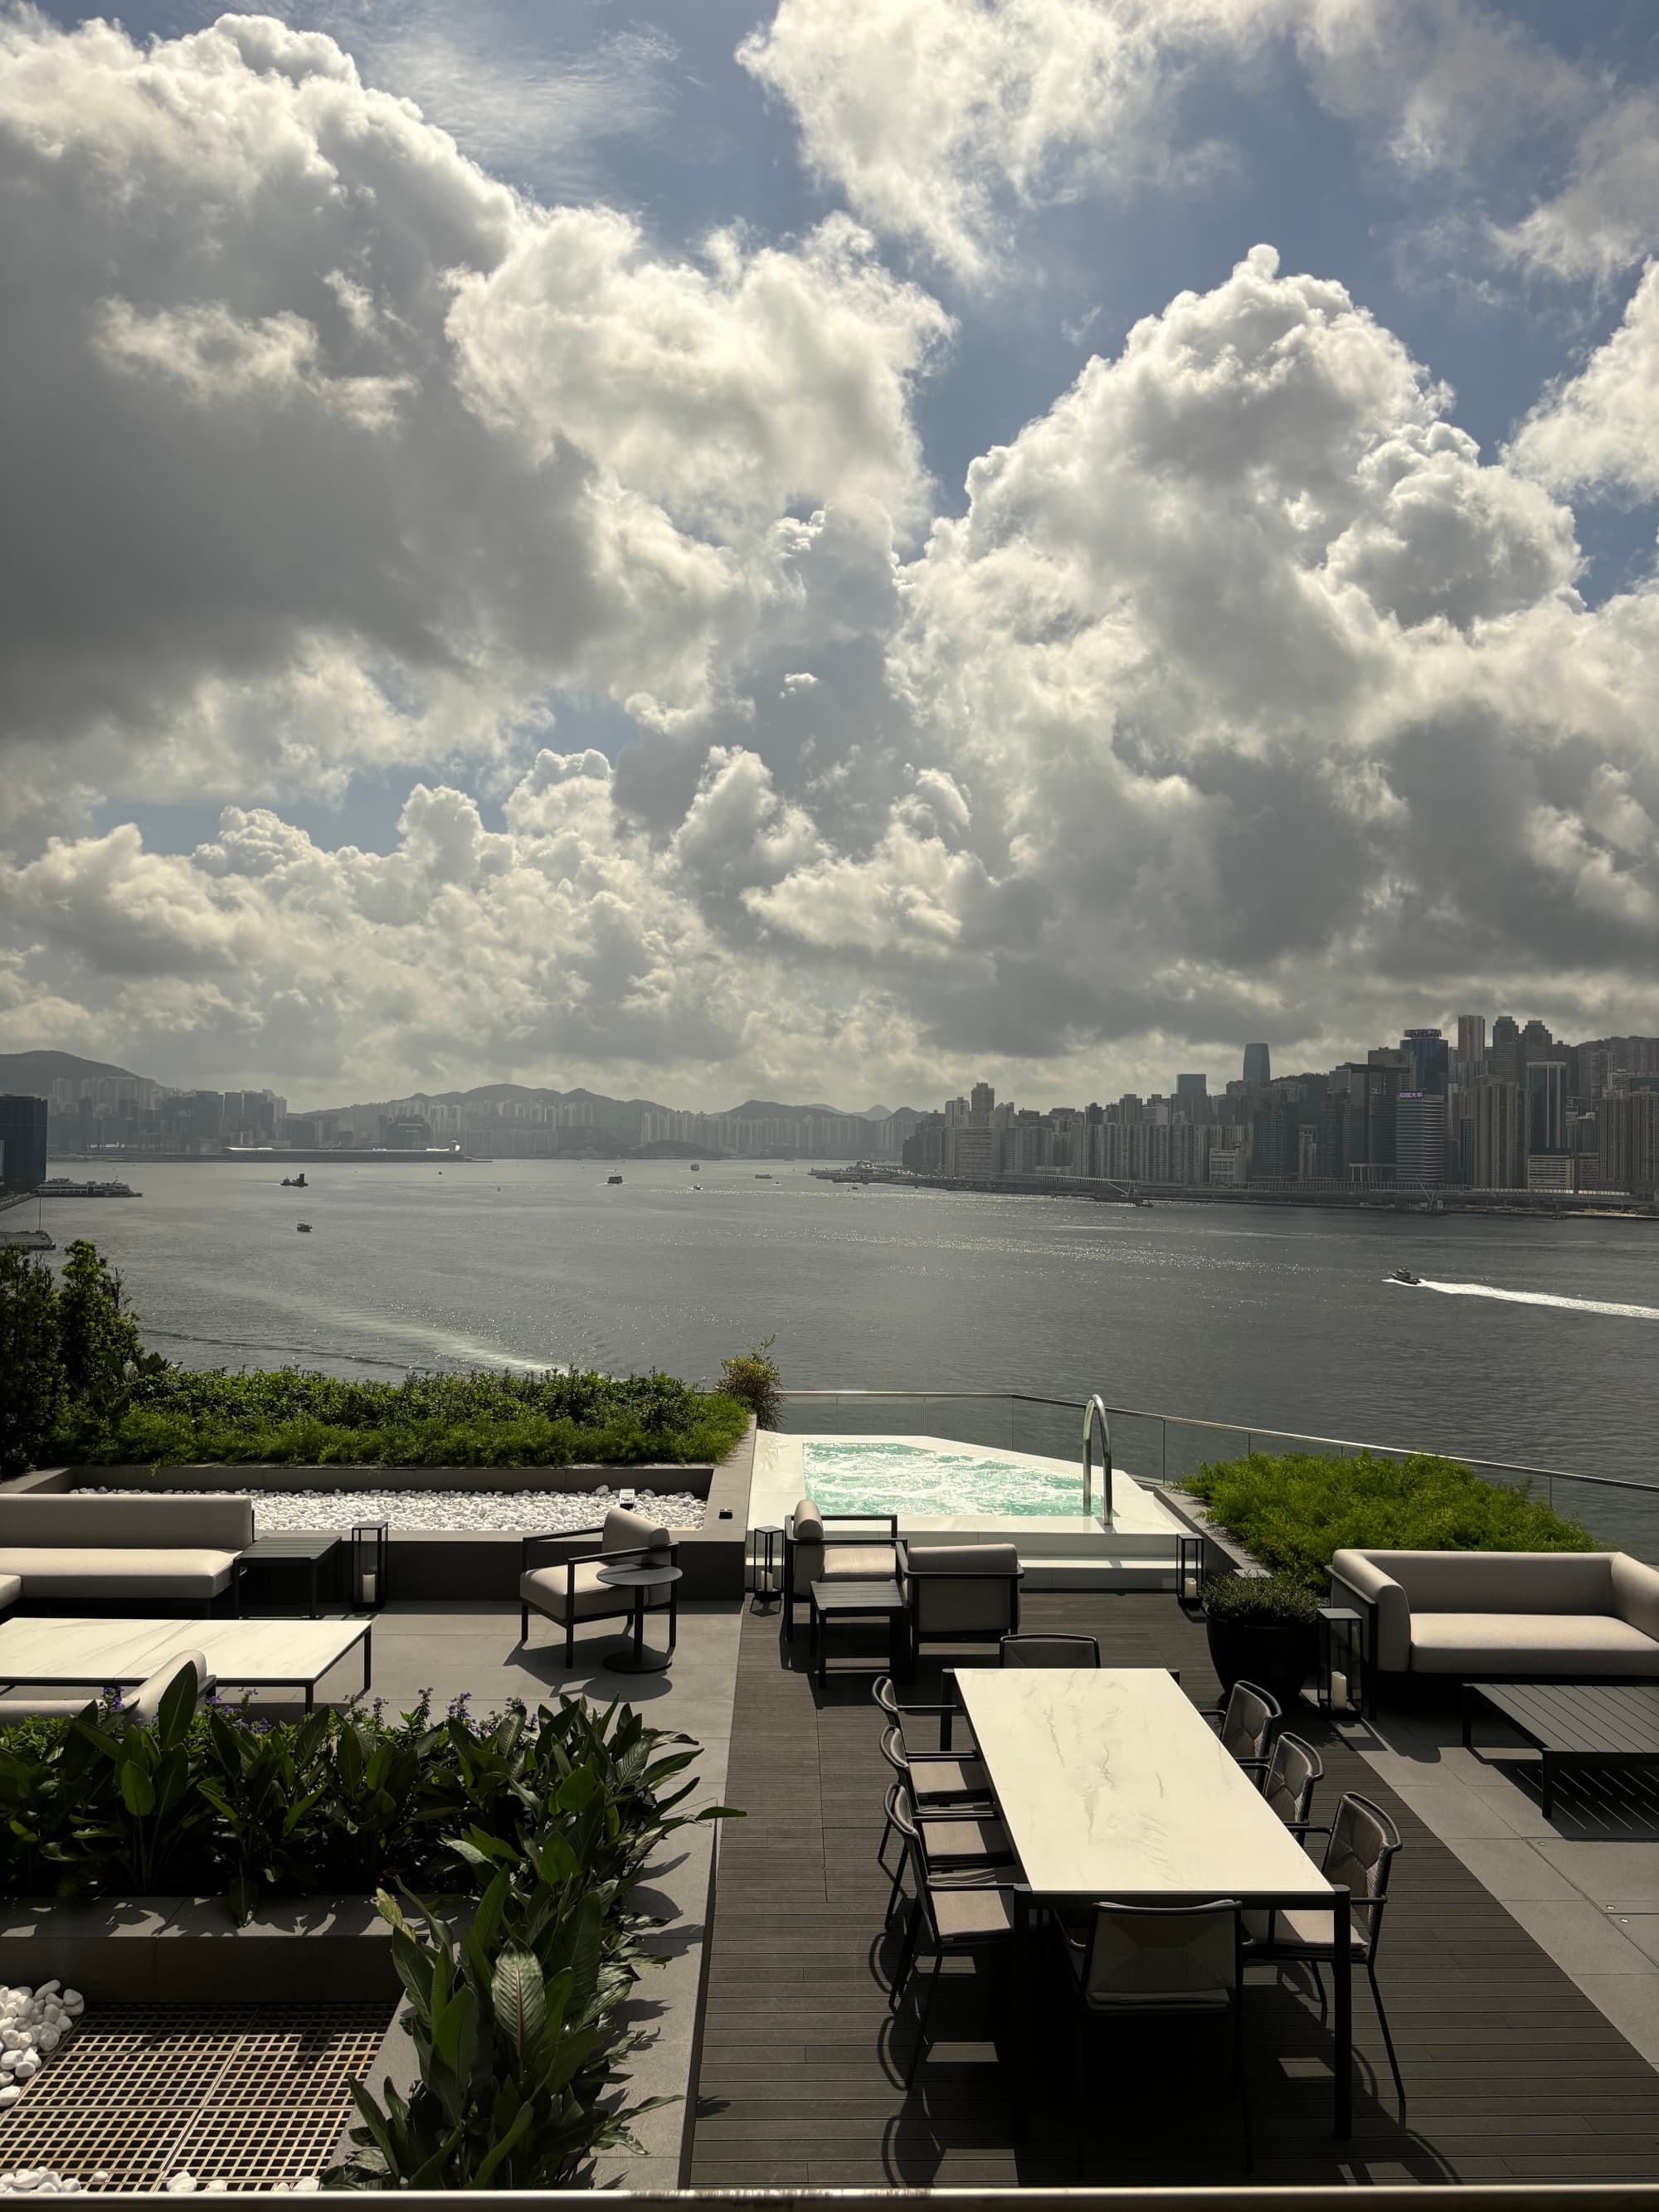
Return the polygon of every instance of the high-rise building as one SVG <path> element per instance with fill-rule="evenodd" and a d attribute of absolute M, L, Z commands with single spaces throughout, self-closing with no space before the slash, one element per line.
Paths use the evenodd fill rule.
<path fill-rule="evenodd" d="M 35 1189 L 46 1179 L 49 1103 L 46 1098 L 27 1095 L 10 1094 L 0 1096 L 0 1174 L 7 1190 Z"/>
<path fill-rule="evenodd" d="M 943 1170 L 947 1176 L 989 1178 L 998 1171 L 999 1135 L 989 1127 L 988 1118 L 983 1126 L 962 1122 L 948 1125 L 945 1133 Z"/>
<path fill-rule="evenodd" d="M 994 1088 L 990 1085 L 981 1081 L 972 1085 L 969 1098 L 969 1119 L 977 1125 L 988 1126 L 996 1102 Z"/>
<path fill-rule="evenodd" d="M 1551 1031 L 1542 1021 L 1535 1018 L 1528 1021 L 1521 1031 L 1521 1044 L 1523 1060 L 1563 1056 L 1559 1054 Z"/>
<path fill-rule="evenodd" d="M 1491 1081 L 1477 1084 L 1462 1096 L 1467 1109 L 1462 1118 L 1469 1124 L 1467 1139 L 1460 1129 L 1460 1164 L 1463 1165 L 1464 1179 L 1476 1188 L 1499 1189 L 1525 1188 L 1528 1129 L 1526 1097 L 1519 1085 Z"/>
<path fill-rule="evenodd" d="M 1484 1015 L 1459 1015 L 1457 1018 L 1456 1054 L 1459 1060 L 1471 1066 L 1484 1059 L 1486 1048 L 1486 1023 Z"/>
<path fill-rule="evenodd" d="M 1189 1107 L 1207 1098 L 1207 1075 L 1203 1073 L 1178 1073 L 1176 1077 L 1176 1099 L 1178 1103 Z"/>
<path fill-rule="evenodd" d="M 1402 1091 L 1395 1101 L 1395 1181 L 1401 1185 L 1434 1187 L 1446 1180 L 1446 1101 L 1438 1094 Z"/>
<path fill-rule="evenodd" d="M 1520 1083 L 1522 1063 L 1520 1028 L 1509 1015 L 1499 1015 L 1493 1023 L 1490 1058 L 1492 1077 L 1496 1081 L 1512 1084 Z"/>
<path fill-rule="evenodd" d="M 1439 1029 L 1419 1028 L 1405 1030 L 1401 1048 L 1408 1056 L 1412 1075 L 1411 1090 L 1419 1094 L 1444 1097 L 1448 1085 L 1449 1048 Z"/>
<path fill-rule="evenodd" d="M 1266 1042 L 1247 1042 L 1244 1048 L 1242 1079 L 1248 1085 L 1265 1088 L 1271 1080 L 1270 1046 Z"/>
<path fill-rule="evenodd" d="M 1535 1153 L 1557 1153 L 1565 1149 L 1566 1103 L 1566 1065 L 1564 1060 L 1530 1060 L 1525 1068 L 1525 1085 L 1528 1103 L 1528 1138 L 1529 1152 Z"/>
<path fill-rule="evenodd" d="M 1597 1156 L 1597 1180 L 1601 1188 L 1627 1191 L 1644 1196 L 1653 1194 L 1659 1183 L 1659 1092 L 1644 1090 L 1608 1096 L 1596 1109 L 1600 1136 Z"/>

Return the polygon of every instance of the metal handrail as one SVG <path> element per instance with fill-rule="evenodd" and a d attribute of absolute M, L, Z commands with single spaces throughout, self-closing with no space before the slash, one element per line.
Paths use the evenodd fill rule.
<path fill-rule="evenodd" d="M 1103 1490 L 1103 1521 L 1108 1527 L 1113 1524 L 1113 1464 L 1109 1413 L 1102 1398 L 1098 1393 L 1091 1395 L 1085 1409 L 1083 1436 L 1083 1470 L 1085 1516 L 1092 1514 L 1092 1440 L 1097 1420 L 1102 1432 Z"/>
<path fill-rule="evenodd" d="M 1118 1419 L 1146 1419 L 1231 1434 L 1293 1440 L 1347 1451 L 1408 1455 L 1427 1447 L 1332 1437 L 1311 1432 L 1262 1429 L 1243 1422 L 1224 1422 L 1140 1408 L 1116 1407 L 1105 1409 Z M 780 1394 L 785 1400 L 844 1398 L 995 1400 L 1082 1412 L 1085 1401 L 1018 1391 L 975 1389 L 950 1389 L 928 1390 L 852 1388 L 788 1389 Z M 1479 1458 L 1454 1448 L 1442 1455 L 1455 1457 L 1472 1468 L 1620 1489 L 1652 1498 L 1659 1490 L 1658 1485 L 1533 1465 Z"/>

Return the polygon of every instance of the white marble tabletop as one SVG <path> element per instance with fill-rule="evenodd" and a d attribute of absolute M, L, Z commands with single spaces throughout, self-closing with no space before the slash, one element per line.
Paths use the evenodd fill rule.
<path fill-rule="evenodd" d="M 275 1686 L 313 1684 L 359 1642 L 373 1623 L 369 1619 L 298 1620 L 276 1619 L 219 1620 L 189 1618 L 106 1620 L 46 1616 L 16 1617 L 0 1623 L 0 1681 L 20 1685 L 125 1685 L 142 1682 L 174 1653 L 200 1650 L 221 1683 Z"/>
<path fill-rule="evenodd" d="M 1297 1893 L 1309 1901 L 1330 1891 L 1313 1859 L 1287 1830 L 1167 1671 L 1161 1669 L 962 1669 L 957 1686 L 1027 1884 L 1041 1896 L 1277 1899 Z"/>

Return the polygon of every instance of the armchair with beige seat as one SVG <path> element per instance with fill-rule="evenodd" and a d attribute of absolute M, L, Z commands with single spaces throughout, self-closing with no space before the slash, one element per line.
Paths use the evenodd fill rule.
<path fill-rule="evenodd" d="M 574 1666 L 576 1626 L 633 1615 L 636 1593 L 632 1587 L 611 1585 L 599 1579 L 602 1569 L 628 1566 L 671 1567 L 678 1553 L 666 1528 L 623 1507 L 611 1508 L 601 1528 L 526 1536 L 521 1545 L 521 1643 L 527 1644 L 532 1609 L 564 1630 L 564 1663 Z M 677 1582 L 643 1593 L 646 1610 L 667 1609 L 670 1655 L 674 1650 L 678 1625 Z M 569 1547 L 556 1564 L 533 1565 L 538 1550 L 555 1544 Z"/>
<path fill-rule="evenodd" d="M 1659 1571 L 1622 1553 L 1427 1552 L 1340 1549 L 1331 1562 L 1332 1603 L 1353 1607 L 1365 1622 L 1367 1671 L 1374 1690 L 1377 1674 L 1563 1681 L 1659 1680 Z"/>
<path fill-rule="evenodd" d="M 784 1522 L 784 1621 L 790 1636 L 795 1630 L 795 1606 L 808 1602 L 814 1580 L 893 1581 L 898 1577 L 897 1515 L 881 1513 L 824 1513 L 809 1499 L 803 1498 Z"/>

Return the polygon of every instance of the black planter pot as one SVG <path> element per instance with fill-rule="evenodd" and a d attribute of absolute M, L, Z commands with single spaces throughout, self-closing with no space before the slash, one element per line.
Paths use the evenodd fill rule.
<path fill-rule="evenodd" d="M 1270 1692 L 1287 1711 L 1295 1704 L 1315 1667 L 1316 1653 L 1316 1630 L 1312 1624 L 1229 1621 L 1206 1616 L 1206 1634 L 1211 1657 L 1224 1697 L 1238 1680 L 1244 1680 Z"/>

